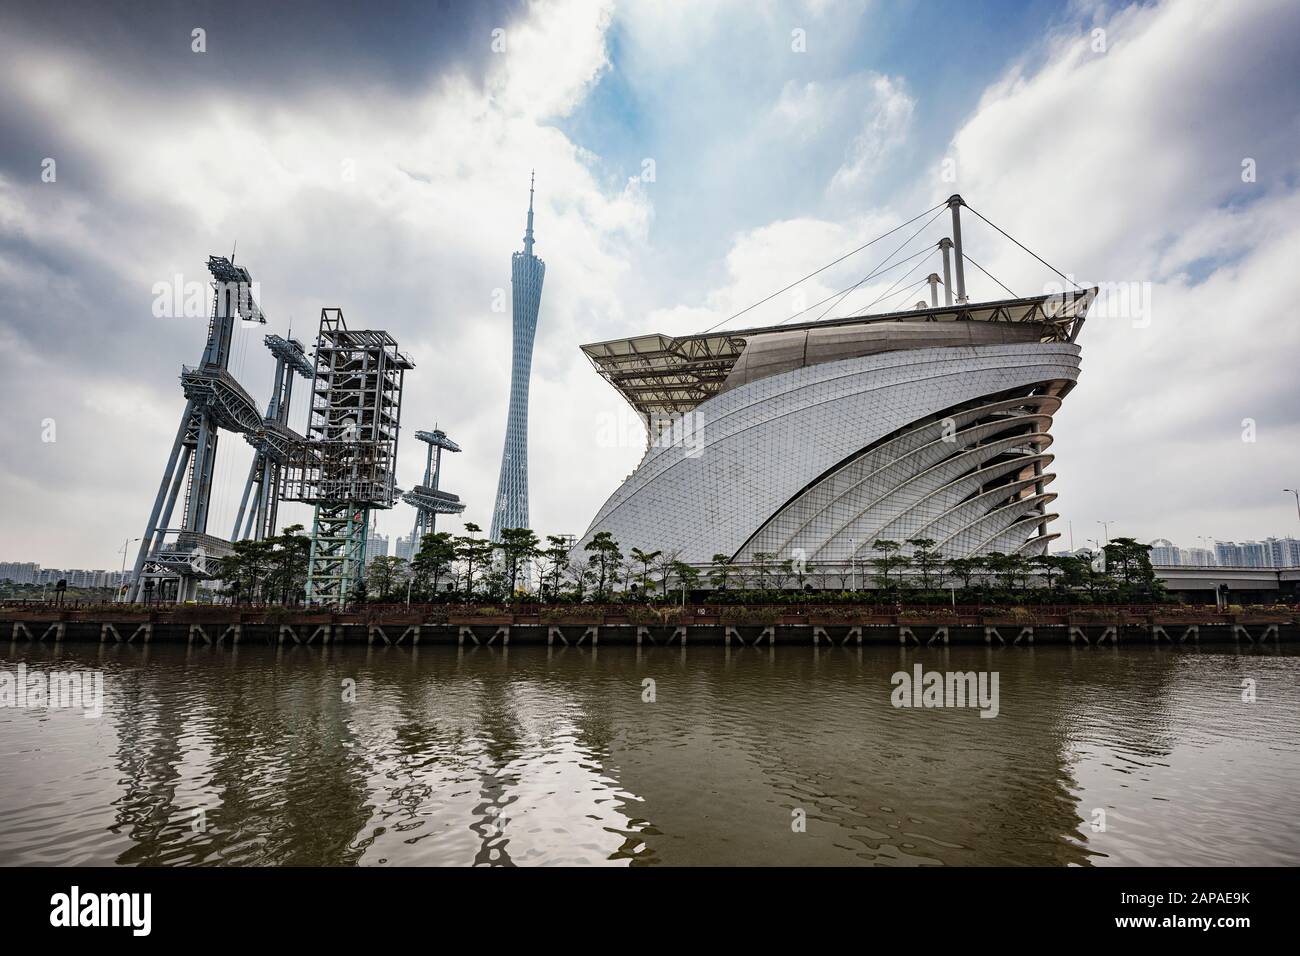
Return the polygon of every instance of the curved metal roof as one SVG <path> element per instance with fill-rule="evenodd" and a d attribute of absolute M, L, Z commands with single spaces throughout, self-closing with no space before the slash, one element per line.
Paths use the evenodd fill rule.
<path fill-rule="evenodd" d="M 580 346 L 595 368 L 643 418 L 680 415 L 720 392 L 750 340 L 769 335 L 786 335 L 806 330 L 843 329 L 893 322 L 910 324 L 953 322 L 1025 323 L 1040 325 L 1040 342 L 1074 342 L 1098 289 L 1092 288 L 1080 293 L 1055 294 L 825 320 L 682 336 L 655 333 Z M 936 335 L 933 344 L 912 335 L 901 337 L 897 345 L 873 348 L 872 352 L 953 344 L 949 336 Z"/>

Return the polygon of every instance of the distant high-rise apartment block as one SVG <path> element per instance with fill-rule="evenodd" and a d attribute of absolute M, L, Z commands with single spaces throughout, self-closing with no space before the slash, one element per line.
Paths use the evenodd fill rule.
<path fill-rule="evenodd" d="M 1169 567 L 1178 566 L 1182 563 L 1180 549 L 1167 539 L 1160 538 L 1152 541 L 1151 546 L 1150 559 L 1153 565 Z"/>
<path fill-rule="evenodd" d="M 16 584 L 32 584 L 36 582 L 36 577 L 40 570 L 40 566 L 34 563 L 4 562 L 0 564 L 0 580 L 8 580 Z"/>
<path fill-rule="evenodd" d="M 1300 568 L 1300 540 L 1289 537 L 1279 539 L 1270 537 L 1265 542 L 1268 546 L 1273 567 L 1284 568 Z"/>
<path fill-rule="evenodd" d="M 1255 568 L 1272 567 L 1271 553 L 1267 545 L 1256 541 L 1246 541 L 1239 544 L 1231 541 L 1225 542 L 1215 541 L 1215 550 L 1217 565 L 1224 567 Z"/>
<path fill-rule="evenodd" d="M 366 539 L 365 551 L 367 565 L 371 561 L 378 557 L 384 557 L 388 556 L 388 549 L 389 541 L 388 537 L 377 532 L 372 532 Z"/>
<path fill-rule="evenodd" d="M 1197 547 L 1191 548 L 1179 549 L 1180 557 L 1179 565 L 1190 567 L 1213 567 L 1217 565 L 1215 554 L 1212 549 Z"/>
<path fill-rule="evenodd" d="M 28 562 L 0 562 L 0 581 L 8 581 L 15 585 L 52 585 L 61 580 L 66 581 L 69 587 L 78 588 L 116 587 L 130 575 L 122 571 L 98 569 L 72 569 L 42 568 L 39 564 Z"/>

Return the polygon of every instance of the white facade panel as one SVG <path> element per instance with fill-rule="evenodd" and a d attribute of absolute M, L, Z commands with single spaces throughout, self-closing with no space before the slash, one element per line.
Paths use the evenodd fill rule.
<path fill-rule="evenodd" d="M 942 531 L 955 540 L 967 525 L 953 525 L 953 508 L 982 490 L 970 474 L 983 466 L 986 483 L 1034 478 L 1050 457 L 1041 454 L 1051 440 L 1046 431 L 1061 395 L 1078 377 L 1080 351 L 1068 341 L 929 348 L 875 354 L 794 369 L 729 389 L 698 405 L 685 427 L 649 449 L 639 467 L 605 503 L 578 544 L 579 550 L 597 531 L 610 531 L 623 547 L 678 552 L 682 561 L 706 564 L 716 552 L 741 557 L 768 550 L 783 559 L 795 552 L 824 561 L 847 560 L 852 549 L 869 556 L 872 542 L 884 528 L 901 534 L 949 518 Z M 988 509 L 966 508 L 959 515 L 971 525 L 1014 495 L 1035 496 L 1050 475 L 1001 496 L 988 494 Z M 1006 529 L 1045 500 L 1006 509 L 1006 526 L 980 524 L 981 539 L 1001 541 Z"/>

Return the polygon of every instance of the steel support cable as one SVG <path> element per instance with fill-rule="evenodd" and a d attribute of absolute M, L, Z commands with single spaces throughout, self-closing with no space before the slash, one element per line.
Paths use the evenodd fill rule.
<path fill-rule="evenodd" d="M 923 263 L 919 262 L 897 279 L 894 283 L 867 306 L 853 315 L 860 316 L 864 314 L 874 305 L 891 294 L 897 287 L 899 282 L 903 281 L 919 267 Z M 924 250 L 924 252 L 932 251 L 929 249 Z"/>
<path fill-rule="evenodd" d="M 924 211 L 911 219 L 854 249 L 811 273 L 724 319 L 705 331 L 705 334 L 765 303 L 850 257 L 915 222 L 931 212 L 946 207 L 946 201 Z"/>
<path fill-rule="evenodd" d="M 967 204 L 963 203 L 967 209 L 1002 235 L 1050 269 L 1060 277 L 1083 292 L 1083 287 L 1029 249 L 1017 240 Z"/>
<path fill-rule="evenodd" d="M 904 288 L 902 297 L 900 296 L 900 303 L 910 295 L 911 290 L 917 288 L 929 280 L 927 278 L 923 278 L 910 284 Z M 891 311 L 900 311 L 900 305 L 896 304 Z"/>
<path fill-rule="evenodd" d="M 1014 298 L 1018 298 L 1017 294 L 1015 293 L 983 267 L 979 264 L 963 251 L 963 258 L 972 264 Z"/>
<path fill-rule="evenodd" d="M 943 214 L 943 210 L 941 209 L 932 217 L 880 263 L 879 267 L 867 276 L 865 276 L 851 287 L 842 293 L 839 300 L 830 306 L 819 315 L 816 321 L 820 321 L 835 305 L 851 292 L 870 279 L 872 276 L 880 274 L 880 268 L 884 266 L 895 255 L 903 249 L 907 247 L 911 242 Z M 932 250 L 928 247 L 920 251 L 920 255 Z M 901 260 L 904 262 L 909 260 Z"/>
<path fill-rule="evenodd" d="M 810 312 L 819 306 L 823 306 L 838 295 L 841 295 L 853 290 L 855 286 L 861 285 L 864 280 L 860 280 L 853 285 L 830 294 L 825 299 L 820 299 L 790 316 L 781 319 L 777 325 L 784 325 L 791 319 L 797 319 L 806 312 Z M 927 247 L 909 256 L 905 259 L 900 259 L 889 268 L 872 272 L 867 278 L 872 278 L 882 276 L 887 272 L 891 272 L 914 259 L 927 254 L 932 249 Z M 826 316 L 826 311 L 821 314 Z"/>

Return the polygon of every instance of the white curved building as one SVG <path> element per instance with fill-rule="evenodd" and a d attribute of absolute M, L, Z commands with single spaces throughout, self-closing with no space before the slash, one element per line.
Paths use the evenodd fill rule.
<path fill-rule="evenodd" d="M 577 547 L 606 530 L 624 547 L 674 552 L 687 563 L 707 563 L 719 552 L 743 563 L 763 554 L 826 565 L 870 558 L 877 539 L 932 539 L 947 559 L 994 552 L 1042 554 L 1052 539 L 1050 421 L 1079 376 L 1080 348 L 1074 343 L 1095 290 L 1074 297 L 1050 296 L 921 309 L 883 315 L 683 337 L 652 335 L 582 346 L 598 370 L 642 416 L 652 437 L 642 462 L 599 511 Z"/>

